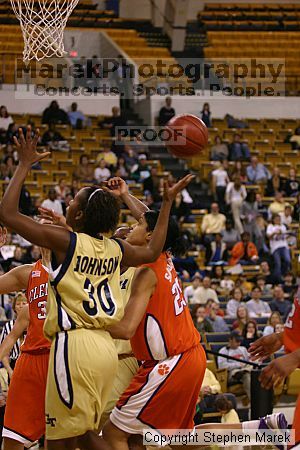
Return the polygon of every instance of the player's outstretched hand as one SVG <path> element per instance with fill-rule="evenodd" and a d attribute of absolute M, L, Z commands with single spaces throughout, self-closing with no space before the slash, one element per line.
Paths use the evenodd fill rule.
<path fill-rule="evenodd" d="M 194 175 L 188 174 L 183 178 L 177 182 L 177 183 L 170 187 L 169 186 L 167 180 L 164 181 L 164 186 L 163 199 L 164 201 L 173 202 L 175 199 L 176 195 L 184 189 L 195 177 Z"/>
<path fill-rule="evenodd" d="M 0 227 L 0 248 L 4 246 L 6 244 L 7 238 L 7 228 L 5 227 Z"/>
<path fill-rule="evenodd" d="M 14 142 L 17 148 L 20 164 L 24 165 L 29 168 L 35 163 L 49 156 L 50 152 L 39 153 L 36 149 L 39 137 L 39 131 L 38 129 L 32 139 L 31 132 L 31 125 L 27 126 L 26 139 L 24 136 L 22 128 L 19 128 L 19 137 L 14 137 Z"/>
<path fill-rule="evenodd" d="M 262 360 L 262 361 L 266 359 L 281 348 L 283 344 L 283 337 L 281 333 L 273 333 L 269 335 L 260 338 L 250 345 L 248 351 L 250 355 L 250 361 Z"/>
<path fill-rule="evenodd" d="M 59 226 L 61 226 L 68 229 L 71 231 L 73 230 L 68 226 L 66 222 L 66 218 L 62 215 L 50 209 L 42 207 L 38 208 L 40 214 L 38 217 L 39 219 L 48 221 L 47 222 L 47 223 Z"/>
<path fill-rule="evenodd" d="M 105 187 L 109 188 L 115 196 L 120 197 L 128 193 L 129 192 L 127 184 L 122 178 L 118 177 L 113 177 L 108 181 L 103 183 Z"/>
<path fill-rule="evenodd" d="M 297 357 L 295 352 L 283 356 L 275 359 L 266 367 L 262 371 L 259 378 L 262 387 L 266 389 L 270 389 L 280 384 L 288 376 L 295 370 L 296 370 L 299 364 L 299 356 Z"/>

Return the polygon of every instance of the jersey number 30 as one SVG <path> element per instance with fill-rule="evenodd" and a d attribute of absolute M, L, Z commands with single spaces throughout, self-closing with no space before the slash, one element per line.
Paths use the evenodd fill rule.
<path fill-rule="evenodd" d="M 103 280 L 98 286 L 95 293 L 95 288 L 87 277 L 84 284 L 84 290 L 88 293 L 89 299 L 83 301 L 83 307 L 86 313 L 90 316 L 94 317 L 98 317 L 100 314 L 99 306 L 103 312 L 109 316 L 113 316 L 115 312 L 116 308 L 110 288 L 109 284 L 107 279 Z"/>

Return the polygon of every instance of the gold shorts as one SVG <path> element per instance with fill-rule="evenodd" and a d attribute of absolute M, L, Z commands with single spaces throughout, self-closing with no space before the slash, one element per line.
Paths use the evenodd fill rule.
<path fill-rule="evenodd" d="M 54 440 L 80 436 L 91 430 L 98 431 L 100 419 L 110 394 L 118 366 L 118 358 L 114 342 L 109 333 L 103 330 L 78 329 L 65 332 L 58 333 L 52 343 L 50 355 L 46 394 L 46 439 Z"/>

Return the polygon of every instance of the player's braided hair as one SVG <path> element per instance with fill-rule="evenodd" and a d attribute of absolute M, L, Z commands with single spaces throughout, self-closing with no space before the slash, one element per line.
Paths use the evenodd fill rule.
<path fill-rule="evenodd" d="M 186 235 L 182 234 L 180 231 L 178 224 L 174 218 L 170 216 L 169 221 L 167 235 L 164 247 L 163 246 L 163 251 L 169 250 L 175 256 L 183 256 L 188 249 L 189 245 L 189 241 Z M 155 211 L 147 211 L 144 215 L 146 221 L 148 226 L 147 227 L 148 231 L 153 231 L 158 220 L 159 212 Z"/>
<path fill-rule="evenodd" d="M 113 233 L 116 229 L 119 221 L 120 209 L 120 203 L 117 198 L 110 193 L 97 187 L 91 187 L 87 189 L 86 205 L 82 205 L 84 213 L 84 227 L 83 231 L 87 234 L 93 237 L 97 237 L 99 234 L 106 233 Z"/>

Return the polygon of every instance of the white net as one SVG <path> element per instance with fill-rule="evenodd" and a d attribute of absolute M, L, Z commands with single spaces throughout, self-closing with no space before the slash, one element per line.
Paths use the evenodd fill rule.
<path fill-rule="evenodd" d="M 23 58 L 25 62 L 34 59 L 38 60 L 55 56 L 60 58 L 66 54 L 64 48 L 63 35 L 69 16 L 80 0 L 10 0 L 15 13 L 20 22 L 24 40 L 24 45 Z"/>

